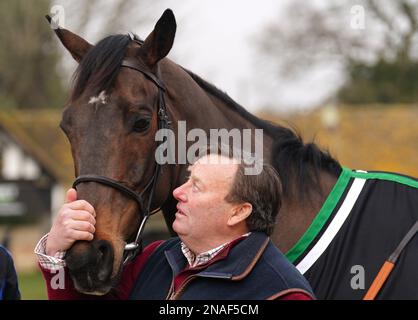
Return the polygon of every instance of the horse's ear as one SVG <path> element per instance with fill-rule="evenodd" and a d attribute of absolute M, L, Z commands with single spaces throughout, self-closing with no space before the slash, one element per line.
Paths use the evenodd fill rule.
<path fill-rule="evenodd" d="M 176 31 L 176 22 L 175 17 L 171 9 L 167 9 L 163 14 L 156 24 L 155 28 L 149 35 L 144 42 L 140 50 L 139 49 L 139 54 L 146 64 L 152 67 L 159 61 L 167 55 L 171 49 L 173 44 Z"/>
<path fill-rule="evenodd" d="M 82 38 L 75 34 L 65 29 L 61 28 L 58 26 L 53 29 L 61 42 L 64 46 L 70 53 L 74 59 L 78 62 L 80 62 L 84 56 L 93 46 L 88 42 Z M 51 25 L 52 20 L 51 17 L 47 14 L 46 18 Z"/>

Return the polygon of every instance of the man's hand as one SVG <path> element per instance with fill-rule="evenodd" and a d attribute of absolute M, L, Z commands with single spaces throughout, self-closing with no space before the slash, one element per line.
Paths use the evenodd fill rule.
<path fill-rule="evenodd" d="M 95 218 L 96 214 L 93 206 L 84 200 L 77 200 L 77 194 L 76 190 L 71 188 L 67 191 L 65 203 L 60 209 L 49 233 L 46 244 L 46 255 L 54 256 L 59 251 L 64 251 L 70 248 L 75 241 L 82 240 L 90 241 L 93 239 L 95 230 Z"/>

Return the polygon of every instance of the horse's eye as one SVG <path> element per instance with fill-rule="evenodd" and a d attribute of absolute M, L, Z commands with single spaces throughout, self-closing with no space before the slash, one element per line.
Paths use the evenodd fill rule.
<path fill-rule="evenodd" d="M 148 119 L 143 119 L 145 118 L 135 121 L 135 123 L 133 129 L 136 132 L 142 132 L 148 129 L 150 124 L 150 120 Z"/>

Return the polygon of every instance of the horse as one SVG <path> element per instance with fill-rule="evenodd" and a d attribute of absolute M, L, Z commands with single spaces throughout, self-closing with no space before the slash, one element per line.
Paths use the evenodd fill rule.
<path fill-rule="evenodd" d="M 305 143 L 293 129 L 258 118 L 213 85 L 166 57 L 173 46 L 176 30 L 176 22 L 173 12 L 167 8 L 151 32 L 143 41 L 132 33 L 107 36 L 94 45 L 67 29 L 54 27 L 56 35 L 78 64 L 74 77 L 73 87 L 64 109 L 60 126 L 70 142 L 79 199 L 85 199 L 95 207 L 97 215 L 95 236 L 91 242 L 78 241 L 67 251 L 66 260 L 70 275 L 77 290 L 89 294 L 106 294 L 119 281 L 124 265 L 140 251 L 140 239 L 147 219 L 152 213 L 161 210 L 170 233 L 176 210 L 176 202 L 171 192 L 186 180 L 187 163 L 159 164 L 154 156 L 161 143 L 155 137 L 158 131 L 171 129 L 176 133 L 181 122 L 187 120 L 188 128 L 199 128 L 207 133 L 214 128 L 263 130 L 263 159 L 275 167 L 283 184 L 282 203 L 271 238 L 276 245 L 310 282 L 319 299 L 361 299 L 372 285 L 376 288 L 374 280 L 384 262 L 395 265 L 387 281 L 376 290 L 374 296 L 380 299 L 418 298 L 418 256 L 414 252 L 418 245 L 414 229 L 407 233 L 418 219 L 418 181 L 410 177 L 389 173 L 351 170 L 343 166 L 327 152 L 321 149 L 313 142 Z M 395 255 L 389 255 L 396 249 Z"/>

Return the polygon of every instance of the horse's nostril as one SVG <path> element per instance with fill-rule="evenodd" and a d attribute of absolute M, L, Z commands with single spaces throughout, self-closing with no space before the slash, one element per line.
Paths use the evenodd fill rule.
<path fill-rule="evenodd" d="M 109 255 L 111 252 L 111 248 L 110 244 L 106 241 L 100 241 L 97 248 L 98 253 L 98 257 L 99 261 L 102 260 L 106 260 L 106 259 Z"/>
<path fill-rule="evenodd" d="M 81 291 L 85 290 L 87 292 L 93 291 L 104 284 L 108 285 L 111 279 L 111 275 L 113 270 L 113 265 L 114 253 L 113 248 L 110 242 L 105 240 L 97 240 L 89 243 L 79 243 L 69 250 L 66 259 L 67 265 L 71 276 L 75 284 Z"/>
<path fill-rule="evenodd" d="M 99 262 L 106 256 L 108 248 L 104 245 L 100 245 L 98 248 L 98 260 Z"/>
<path fill-rule="evenodd" d="M 113 250 L 110 243 L 108 241 L 102 240 L 97 243 L 97 262 L 98 270 L 99 270 L 97 275 L 99 280 L 101 281 L 105 281 L 109 276 L 113 268 Z"/>

